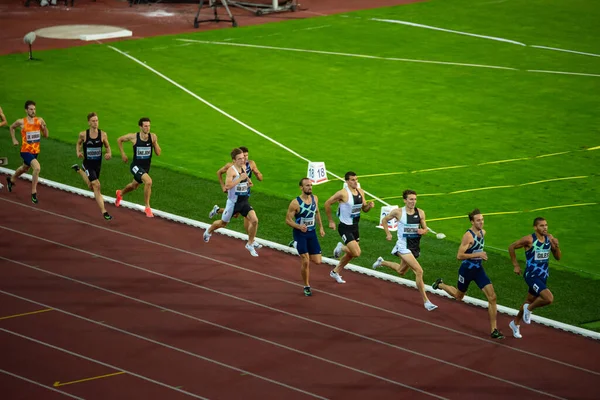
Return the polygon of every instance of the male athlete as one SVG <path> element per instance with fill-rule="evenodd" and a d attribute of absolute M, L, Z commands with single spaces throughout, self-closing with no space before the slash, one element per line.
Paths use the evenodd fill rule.
<path fill-rule="evenodd" d="M 521 275 L 521 269 L 516 257 L 515 249 L 524 248 L 526 257 L 526 267 L 524 278 L 529 288 L 528 294 L 525 303 L 521 306 L 517 317 L 509 324 L 515 338 L 522 338 L 520 331 L 520 324 L 521 320 L 528 324 L 531 322 L 531 312 L 537 308 L 546 306 L 551 304 L 554 298 L 552 292 L 548 289 L 546 285 L 549 274 L 549 256 L 551 252 L 555 260 L 560 260 L 561 256 L 558 239 L 549 234 L 547 221 L 543 217 L 538 217 L 533 220 L 534 233 L 526 236 L 511 244 L 508 249 L 511 260 L 514 267 L 514 271 L 517 275 Z"/>
<path fill-rule="evenodd" d="M 484 218 L 479 209 L 475 209 L 468 216 L 471 223 L 471 229 L 467 230 L 463 236 L 457 255 L 457 259 L 462 260 L 458 273 L 458 283 L 456 287 L 445 284 L 441 278 L 437 279 L 432 286 L 434 290 L 441 289 L 459 301 L 463 299 L 471 281 L 474 281 L 477 285 L 484 293 L 488 301 L 488 310 L 491 328 L 491 339 L 504 339 L 504 335 L 497 329 L 497 310 L 496 295 L 492 284 L 485 272 L 483 266 L 483 261 L 488 259 L 486 252 L 484 250 L 485 241 Z"/>
<path fill-rule="evenodd" d="M 244 168 L 245 162 L 245 158 L 241 149 L 235 148 L 231 153 L 233 164 L 227 171 L 225 186 L 227 193 L 227 199 L 226 206 L 221 219 L 214 222 L 204 233 L 203 238 L 205 242 L 209 242 L 212 233 L 217 229 L 226 227 L 234 214 L 239 213 L 248 221 L 244 224 L 248 236 L 248 240 L 245 247 L 253 257 L 259 257 L 256 248 L 262 247 L 254 240 L 256 235 L 258 224 L 258 219 L 255 212 L 249 203 L 248 199 L 249 188 L 253 185 L 252 181 L 248 177 Z"/>
<path fill-rule="evenodd" d="M 40 144 L 41 136 L 47 139 L 49 132 L 46 123 L 41 117 L 36 117 L 36 103 L 28 99 L 25 103 L 25 108 L 27 116 L 16 121 L 10 126 L 10 132 L 12 140 L 14 146 L 18 146 L 19 143 L 15 136 L 15 129 L 21 128 L 21 156 L 23 163 L 15 172 L 11 177 L 7 177 L 7 190 L 11 192 L 16 179 L 31 168 L 32 174 L 31 200 L 34 204 L 38 204 L 37 193 L 37 187 L 41 165 L 37 159 L 40 152 Z"/>
<path fill-rule="evenodd" d="M 94 196 L 97 203 L 105 220 L 111 220 L 112 218 L 105 209 L 104 201 L 101 192 L 101 187 L 99 179 L 101 170 L 102 160 L 102 147 L 104 146 L 106 150 L 104 158 L 109 161 L 111 157 L 111 150 L 108 138 L 107 133 L 98 129 L 99 120 L 97 114 L 93 112 L 87 115 L 89 127 L 86 131 L 80 131 L 76 145 L 76 153 L 78 158 L 83 158 L 82 169 L 76 163 L 70 167 L 75 171 L 80 174 L 86 185 L 94 192 Z"/>
<path fill-rule="evenodd" d="M 338 230 L 343 242 L 339 242 L 334 250 L 333 254 L 334 258 L 338 258 L 343 251 L 344 255 L 336 267 L 330 272 L 330 276 L 339 283 L 346 283 L 338 273 L 353 259 L 360 256 L 361 250 L 359 244 L 359 223 L 361 211 L 366 212 L 370 211 L 374 206 L 374 202 L 366 202 L 363 189 L 358 187 L 358 179 L 355 172 L 350 171 L 345 174 L 345 181 L 347 185 L 332 196 L 325 202 L 325 209 L 328 219 L 330 228 L 335 230 L 335 223 L 332 216 L 331 205 L 336 202 L 340 203 L 338 209 L 339 221 Z"/>
<path fill-rule="evenodd" d="M 286 217 L 286 224 L 293 228 L 293 236 L 296 243 L 296 248 L 301 258 L 301 274 L 304 285 L 304 292 L 305 296 L 311 296 L 312 293 L 309 281 L 309 265 L 311 260 L 316 264 L 321 264 L 321 249 L 315 229 L 316 224 L 318 224 L 321 237 L 325 235 L 318 206 L 318 197 L 312 193 L 312 183 L 308 178 L 304 178 L 298 183 L 303 193 L 290 202 Z"/>
<path fill-rule="evenodd" d="M 405 275 L 409 268 L 415 273 L 415 282 L 424 303 L 424 307 L 430 312 L 438 307 L 429 301 L 427 296 L 423 279 L 423 270 L 420 264 L 417 260 L 420 254 L 420 245 L 421 235 L 426 235 L 428 231 L 424 210 L 416 208 L 417 196 L 416 192 L 412 190 L 404 190 L 403 195 L 404 207 L 394 209 L 382 219 L 382 226 L 386 234 L 386 240 L 392 240 L 392 235 L 389 230 L 388 221 L 395 219 L 398 221 L 398 239 L 391 253 L 401 259 L 400 264 L 384 260 L 380 256 L 373 265 L 374 269 L 380 266 L 384 266 L 389 267 L 395 270 L 401 275 Z"/>
<path fill-rule="evenodd" d="M 154 217 L 150 206 L 151 188 L 153 183 L 149 173 L 153 151 L 157 156 L 161 156 L 161 149 L 158 143 L 158 139 L 156 134 L 150 132 L 150 128 L 151 122 L 149 118 L 145 117 L 140 119 L 138 123 L 140 130 L 136 133 L 127 134 L 118 138 L 117 143 L 124 163 L 128 163 L 128 158 L 125 154 L 123 148 L 123 142 L 133 142 L 133 159 L 130 165 L 130 171 L 135 179 L 122 190 L 117 190 L 115 206 L 119 207 L 124 195 L 138 188 L 140 184 L 144 183 L 145 213 L 147 217 Z"/>

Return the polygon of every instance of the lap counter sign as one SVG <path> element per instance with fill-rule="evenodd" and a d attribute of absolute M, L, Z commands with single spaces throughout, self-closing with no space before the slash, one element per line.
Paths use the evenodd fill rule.
<path fill-rule="evenodd" d="M 324 162 L 309 162 L 308 167 L 307 176 L 314 186 L 328 181 L 326 168 Z"/>

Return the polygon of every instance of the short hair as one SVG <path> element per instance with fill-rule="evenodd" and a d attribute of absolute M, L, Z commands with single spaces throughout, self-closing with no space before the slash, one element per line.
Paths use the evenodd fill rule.
<path fill-rule="evenodd" d="M 408 189 L 404 191 L 402 195 L 403 199 L 408 199 L 406 198 L 410 195 L 417 195 L 416 191 Z"/>
<path fill-rule="evenodd" d="M 35 102 L 31 100 L 28 100 L 25 102 L 25 106 L 24 107 L 26 111 L 28 109 L 30 105 L 34 105 L 35 107 L 36 103 Z"/>
<path fill-rule="evenodd" d="M 93 117 L 97 117 L 97 114 L 94 112 L 92 112 L 87 115 L 87 119 L 88 121 Z"/>
<path fill-rule="evenodd" d="M 545 218 L 541 217 L 536 217 L 533 222 L 533 226 L 537 226 L 537 224 L 543 221 L 546 221 Z"/>
<path fill-rule="evenodd" d="M 474 219 L 475 215 L 482 214 L 480 210 L 477 208 L 476 208 L 468 214 L 469 220 L 472 222 Z"/>
<path fill-rule="evenodd" d="M 299 182 L 299 186 L 302 187 L 303 185 L 304 180 L 311 180 L 307 177 L 302 178 Z"/>
<path fill-rule="evenodd" d="M 243 154 L 243 151 L 239 148 L 234 148 L 231 152 L 231 156 L 232 160 L 236 160 L 235 159 L 239 154 Z"/>
<path fill-rule="evenodd" d="M 239 149 L 242 150 L 243 153 L 247 153 L 249 152 L 248 148 L 244 146 L 240 146 Z"/>
<path fill-rule="evenodd" d="M 346 172 L 345 176 L 345 180 L 347 181 L 353 176 L 357 176 L 357 174 L 356 173 L 352 171 L 347 171 L 349 172 Z"/>
<path fill-rule="evenodd" d="M 151 122 L 150 118 L 146 117 L 141 117 L 138 123 L 139 128 L 140 127 L 142 127 L 144 122 Z"/>

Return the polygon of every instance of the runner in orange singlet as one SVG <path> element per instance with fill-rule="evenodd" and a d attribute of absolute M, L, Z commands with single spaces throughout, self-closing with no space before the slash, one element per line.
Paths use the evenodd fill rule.
<path fill-rule="evenodd" d="M 19 167 L 11 177 L 7 177 L 7 187 L 10 192 L 15 185 L 15 181 L 18 177 L 32 168 L 32 180 L 31 199 L 34 204 L 38 204 L 37 193 L 37 185 L 41 167 L 37 158 L 40 151 L 40 144 L 41 136 L 47 138 L 49 133 L 45 122 L 41 117 L 36 117 L 36 102 L 29 100 L 25 104 L 25 108 L 27 116 L 16 121 L 10 126 L 10 132 L 12 140 L 14 146 L 18 146 L 19 143 L 15 136 L 15 130 L 21 127 L 21 156 L 23 160 L 23 165 Z"/>

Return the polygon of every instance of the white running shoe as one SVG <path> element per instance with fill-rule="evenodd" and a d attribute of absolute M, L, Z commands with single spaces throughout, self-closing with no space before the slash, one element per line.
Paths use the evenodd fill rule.
<path fill-rule="evenodd" d="M 427 311 L 431 311 L 436 309 L 439 306 L 435 305 L 429 301 L 428 301 L 424 303 L 424 306 Z"/>
<path fill-rule="evenodd" d="M 209 216 L 210 219 L 214 218 L 217 213 L 219 209 L 219 207 L 218 205 L 214 205 L 213 209 L 210 211 Z"/>
<path fill-rule="evenodd" d="M 260 249 L 264 246 L 263 245 L 255 241 L 253 241 L 252 246 L 256 249 Z"/>
<path fill-rule="evenodd" d="M 42 7 L 48 6 L 49 4 L 47 0 L 41 0 L 40 5 Z"/>
<path fill-rule="evenodd" d="M 342 250 L 343 244 L 340 242 L 339 241 L 335 248 L 333 252 L 333 256 L 336 260 L 337 259 L 340 257 Z"/>
<path fill-rule="evenodd" d="M 525 324 L 530 324 L 531 322 L 531 310 L 530 312 L 528 308 L 529 306 L 528 302 L 523 305 L 523 322 L 527 323 Z"/>
<path fill-rule="evenodd" d="M 340 275 L 332 270 L 330 273 L 330 277 L 331 277 L 337 281 L 337 283 L 344 284 L 342 283 L 347 283 L 342 279 L 341 275 Z"/>
<path fill-rule="evenodd" d="M 378 258 L 375 262 L 374 264 L 373 262 L 372 268 L 375 269 L 381 266 L 382 263 L 384 259 L 382 258 L 384 257 L 378 257 Z"/>
<path fill-rule="evenodd" d="M 514 337 L 521 340 L 522 336 L 520 333 L 520 326 L 516 325 L 513 319 L 509 324 L 509 326 L 511 329 L 513 333 L 513 337 Z"/>
<path fill-rule="evenodd" d="M 254 247 L 252 246 L 254 245 L 246 244 L 245 247 L 250 253 L 253 257 L 257 257 L 259 256 Z"/>
<path fill-rule="evenodd" d="M 208 230 L 206 230 L 203 236 L 204 241 L 208 243 L 212 234 L 209 233 Z"/>

